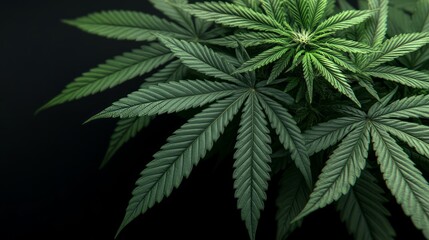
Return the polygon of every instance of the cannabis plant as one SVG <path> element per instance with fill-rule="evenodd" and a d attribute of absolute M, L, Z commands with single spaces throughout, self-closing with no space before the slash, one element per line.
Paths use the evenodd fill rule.
<path fill-rule="evenodd" d="M 195 108 L 197 113 L 172 134 L 141 173 L 118 232 L 173 191 L 207 153 L 223 133 L 228 129 L 235 138 L 233 173 L 235 197 L 251 239 L 255 239 L 259 217 L 264 207 L 269 180 L 275 175 L 280 176 L 277 200 L 277 239 L 286 239 L 293 230 L 299 227 L 305 216 L 332 203 L 336 204 L 341 219 L 355 239 L 394 239 L 395 232 L 388 220 L 389 212 L 383 205 L 388 199 L 387 188 L 418 229 L 429 239 L 429 184 L 415 164 L 425 170 L 429 162 L 429 73 L 429 0 L 403 1 L 373 0 L 359 1 L 357 7 L 344 0 L 235 0 L 229 2 L 207 1 L 191 4 L 184 0 L 150 0 L 154 7 L 162 12 L 168 19 L 132 11 L 104 11 L 64 22 L 90 33 L 110 38 L 144 42 L 142 47 L 109 60 L 79 77 L 40 109 L 47 108 L 106 90 L 134 78 L 143 80 L 140 88 L 114 103 L 89 119 L 118 118 L 103 165 L 107 163 L 121 146 L 145 127 L 158 115 L 175 113 Z M 226 128 L 234 118 L 240 122 L 237 129 Z"/>

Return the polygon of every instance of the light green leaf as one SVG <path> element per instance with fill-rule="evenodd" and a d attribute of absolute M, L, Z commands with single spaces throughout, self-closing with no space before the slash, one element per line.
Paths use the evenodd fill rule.
<path fill-rule="evenodd" d="M 309 98 L 309 102 L 312 103 L 313 93 L 313 83 L 315 76 L 315 75 L 311 61 L 311 57 L 309 55 L 312 53 L 306 53 L 303 58 L 302 61 L 303 71 L 304 75 L 304 79 L 306 83 L 308 96 Z"/>
<path fill-rule="evenodd" d="M 281 0 L 261 0 L 262 6 L 268 16 L 269 16 L 276 20 L 277 22 L 282 23 L 285 21 L 285 4 L 284 6 L 285 1 Z"/>
<path fill-rule="evenodd" d="M 289 51 L 290 49 L 283 46 L 276 46 L 274 47 L 269 49 L 261 53 L 247 61 L 236 71 L 239 72 L 243 72 L 252 71 L 262 67 L 277 60 L 282 57 L 285 53 Z"/>
<path fill-rule="evenodd" d="M 275 63 L 273 67 L 269 77 L 267 81 L 269 83 L 271 83 L 279 77 L 286 69 L 290 62 L 292 55 L 293 54 L 285 54 L 277 61 Z"/>
<path fill-rule="evenodd" d="M 310 194 L 310 191 L 308 187 L 304 178 L 297 168 L 293 167 L 289 167 L 283 174 L 282 178 L 280 180 L 279 192 L 278 197 L 276 201 L 277 208 L 278 208 L 276 216 L 277 224 L 277 240 L 286 240 L 290 233 L 292 232 L 301 225 L 302 221 L 298 221 L 293 223 L 290 222 L 301 212 L 309 198 Z"/>
<path fill-rule="evenodd" d="M 310 29 L 317 27 L 318 23 L 322 20 L 325 15 L 327 8 L 327 0 L 310 0 L 308 1 L 309 11 L 307 23 Z"/>
<path fill-rule="evenodd" d="M 220 38 L 210 39 L 204 42 L 206 43 L 223 46 L 233 48 L 238 48 L 239 44 L 245 47 L 252 47 L 261 45 L 266 44 L 279 42 L 279 35 L 274 33 L 260 32 L 246 32 L 244 33 L 239 33 L 232 35 Z"/>
<path fill-rule="evenodd" d="M 235 196 L 238 201 L 237 206 L 241 211 L 241 217 L 245 221 L 251 240 L 255 239 L 258 222 L 260 215 L 260 211 L 264 209 L 264 202 L 266 199 L 266 193 L 271 170 L 269 165 L 271 161 L 270 154 L 271 154 L 269 130 L 261 107 L 255 94 L 253 92 L 249 97 L 245 103 L 238 131 L 237 142 L 235 146 L 236 151 L 234 155 L 235 160 L 234 165 L 235 169 L 233 175 L 234 180 Z"/>
<path fill-rule="evenodd" d="M 319 34 L 323 34 L 324 35 L 337 32 L 337 31 L 346 29 L 354 26 L 361 23 L 371 17 L 374 11 L 368 10 L 350 10 L 348 11 L 344 11 L 335 15 L 330 17 L 318 25 L 315 31 Z"/>
<path fill-rule="evenodd" d="M 351 53 L 367 53 L 372 52 L 375 50 L 368 46 L 359 42 L 354 41 L 340 38 L 326 38 L 328 39 L 324 39 L 322 43 L 319 43 L 320 46 L 329 48 L 334 50 Z"/>
<path fill-rule="evenodd" d="M 377 123 L 373 123 L 375 125 L 371 129 L 371 133 L 373 140 L 373 144 L 377 159 L 379 165 L 387 186 L 390 190 L 397 201 L 401 206 L 407 216 L 410 216 L 416 228 L 421 229 L 426 238 L 429 238 L 429 183 L 424 179 L 419 170 L 415 168 L 414 164 L 389 134 L 383 130 Z"/>
<path fill-rule="evenodd" d="M 183 179 L 188 177 L 194 165 L 198 164 L 199 160 L 205 156 L 208 151 L 212 148 L 214 143 L 224 131 L 225 128 L 239 110 L 248 94 L 246 93 L 239 95 L 235 95 L 213 104 L 190 120 L 168 138 L 167 142 L 154 156 L 154 160 L 149 163 L 141 173 L 141 177 L 137 180 L 133 195 L 128 205 L 124 219 L 118 231 L 118 234 L 127 224 L 140 215 L 144 213 L 156 203 L 161 201 L 164 197 L 168 197 L 174 189 L 178 187 Z"/>
<path fill-rule="evenodd" d="M 392 81 L 408 86 L 415 88 L 428 89 L 429 87 L 429 74 L 413 70 L 410 70 L 406 68 L 391 66 L 379 66 L 379 67 L 367 70 L 364 72 L 374 77 L 381 78 L 387 80 Z"/>
<path fill-rule="evenodd" d="M 103 161 L 101 164 L 100 168 L 103 168 L 110 160 L 119 149 L 139 132 L 144 128 L 148 126 L 150 122 L 151 118 L 146 116 L 141 117 L 136 117 L 132 118 L 120 119 L 117 123 L 115 130 L 111 137 L 108 149 L 106 153 Z"/>
<path fill-rule="evenodd" d="M 147 41 L 152 41 L 156 39 L 155 33 L 172 36 L 173 37 L 185 39 L 189 38 L 188 32 L 174 23 L 162 19 L 155 16 L 139 12 L 129 11 L 119 11 L 113 10 L 90 14 L 90 15 L 72 20 L 65 20 L 64 22 L 73 26 L 75 26 L 87 32 L 109 38 L 124 40 Z"/>
<path fill-rule="evenodd" d="M 245 7 L 250 8 L 256 11 L 260 10 L 259 9 L 259 1 L 257 0 L 233 0 L 232 2 L 237 5 L 240 5 Z"/>
<path fill-rule="evenodd" d="M 198 107 L 241 91 L 236 85 L 211 81 L 193 80 L 183 80 L 179 81 L 173 81 L 166 83 L 161 83 L 154 85 L 150 85 L 146 88 L 140 89 L 123 98 L 90 119 L 89 121 L 101 118 L 114 118 L 116 117 L 125 118 L 157 115 L 159 114 L 177 112 L 192 108 Z"/>
<path fill-rule="evenodd" d="M 269 98 L 261 94 L 258 95 L 258 96 L 262 106 L 264 109 L 267 115 L 272 127 L 276 132 L 279 137 L 280 142 L 284 145 L 282 146 L 291 153 L 291 156 L 294 161 L 296 166 L 300 170 L 304 177 L 308 185 L 308 186 L 312 186 L 312 178 L 310 166 L 310 162 L 303 136 L 298 126 L 294 119 L 283 106 Z"/>
<path fill-rule="evenodd" d="M 385 194 L 382 188 L 377 185 L 375 177 L 370 174 L 369 171 L 363 171 L 355 186 L 354 185 L 346 195 L 341 197 L 338 202 L 337 208 L 340 212 L 341 220 L 346 223 L 349 233 L 353 233 L 355 240 L 393 240 L 395 236 L 395 231 L 386 217 L 390 215 L 387 209 L 382 204 L 388 200 L 384 197 Z"/>
<path fill-rule="evenodd" d="M 297 218 L 301 218 L 316 210 L 329 204 L 338 199 L 349 191 L 350 187 L 354 185 L 361 172 L 365 166 L 369 148 L 370 138 L 369 123 L 361 122 L 353 131 L 349 133 L 339 145 L 337 149 L 333 151 L 321 173 L 313 191 L 307 204 Z"/>
<path fill-rule="evenodd" d="M 271 32 L 280 33 L 283 27 L 275 20 L 261 13 L 257 12 L 250 8 L 223 2 L 204 2 L 192 4 L 184 9 L 197 17 L 210 21 L 211 21 L 231 27 L 235 27 L 244 28 L 252 30 L 266 31 Z"/>
<path fill-rule="evenodd" d="M 289 11 L 290 14 L 298 25 L 303 28 L 308 28 L 309 26 L 308 19 L 309 21 L 309 10 L 310 12 L 309 5 L 309 1 L 303 0 L 288 0 L 284 2 L 286 2 L 286 6 Z"/>
<path fill-rule="evenodd" d="M 330 84 L 336 89 L 340 92 L 348 97 L 360 107 L 360 102 L 356 97 L 350 85 L 349 85 L 346 77 L 341 71 L 335 63 L 323 56 L 319 54 L 314 53 L 309 55 L 315 67 Z"/>
<path fill-rule="evenodd" d="M 149 46 L 145 46 L 109 60 L 79 77 L 67 85 L 65 89 L 57 96 L 41 107 L 38 111 L 70 101 L 82 98 L 105 90 L 116 86 L 126 81 L 149 72 L 172 59 L 173 57 L 169 49 L 164 47 L 159 44 L 152 44 Z"/>
<path fill-rule="evenodd" d="M 242 82 L 236 77 L 231 74 L 236 70 L 232 63 L 227 60 L 224 56 L 215 52 L 211 49 L 201 44 L 193 42 L 188 42 L 170 38 L 159 37 L 160 41 L 164 44 L 181 60 L 183 64 L 192 69 L 196 70 L 209 76 L 215 77 L 238 84 L 242 84 Z"/>

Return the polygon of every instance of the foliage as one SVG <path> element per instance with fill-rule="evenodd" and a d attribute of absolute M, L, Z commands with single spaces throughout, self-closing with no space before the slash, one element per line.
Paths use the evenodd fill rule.
<path fill-rule="evenodd" d="M 122 98 L 89 119 L 119 118 L 102 166 L 106 164 L 120 147 L 144 128 L 156 115 L 176 113 L 193 108 L 199 109 L 197 113 L 171 135 L 142 172 L 134 190 L 118 234 L 132 221 L 169 195 L 207 154 L 235 117 L 240 124 L 229 136 L 236 133 L 233 172 L 235 197 L 251 239 L 255 239 L 259 218 L 264 207 L 269 183 L 273 176 L 281 175 L 277 202 L 277 239 L 285 239 L 299 226 L 307 215 L 334 202 L 348 230 L 357 239 L 394 239 L 395 233 L 388 220 L 390 214 L 383 204 L 389 200 L 385 186 L 417 228 L 429 239 L 429 186 L 418 167 L 429 158 L 429 126 L 425 125 L 429 116 L 429 0 L 417 0 L 405 5 L 399 1 L 377 0 L 359 1 L 358 8 L 343 0 L 234 0 L 230 2 L 206 1 L 191 4 L 184 0 L 150 0 L 154 7 L 162 12 L 166 18 L 130 11 L 104 11 L 64 22 L 90 33 L 109 38 L 142 42 L 142 47 L 109 60 L 79 77 L 40 109 L 41 110 L 101 92 L 135 78 L 142 79 L 142 87 Z M 319 161 L 323 164 L 321 168 L 309 164 Z M 313 176 L 318 177 L 313 186 Z"/>

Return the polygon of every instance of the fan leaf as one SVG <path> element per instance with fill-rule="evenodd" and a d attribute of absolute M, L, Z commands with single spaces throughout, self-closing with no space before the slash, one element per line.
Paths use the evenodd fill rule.
<path fill-rule="evenodd" d="M 264 202 L 266 199 L 266 191 L 268 187 L 268 182 L 270 178 L 270 166 L 271 160 L 270 156 L 271 152 L 269 131 L 265 117 L 257 98 L 253 92 L 249 97 L 245 103 L 238 131 L 237 141 L 235 146 L 236 150 L 234 156 L 235 160 L 234 165 L 235 169 L 233 175 L 234 180 L 235 196 L 238 201 L 237 206 L 241 211 L 241 217 L 245 222 L 251 239 L 255 239 L 258 221 L 260 216 L 260 212 L 264 207 Z"/>
<path fill-rule="evenodd" d="M 313 191 L 307 204 L 297 218 L 301 218 L 316 210 L 325 206 L 340 198 L 340 197 L 348 192 L 351 186 L 355 184 L 356 180 L 360 175 L 365 166 L 369 148 L 370 138 L 369 123 L 361 122 L 353 131 L 349 133 L 339 145 L 337 149 L 333 151 L 321 173 Z"/>
<path fill-rule="evenodd" d="M 277 240 L 286 240 L 290 233 L 292 232 L 301 225 L 302 221 L 299 221 L 292 223 L 291 222 L 302 210 L 305 206 L 305 204 L 308 200 L 310 195 L 310 191 L 303 176 L 297 168 L 291 167 L 284 172 L 282 177 L 280 180 L 279 193 L 277 198 L 276 203 L 278 210 L 276 214 L 277 226 Z"/>
<path fill-rule="evenodd" d="M 161 83 L 154 85 L 150 85 L 146 88 L 143 88 L 130 94 L 126 97 L 116 102 L 112 105 L 90 119 L 89 121 L 101 118 L 114 118 L 116 117 L 125 118 L 157 115 L 159 114 L 177 112 L 192 108 L 198 107 L 241 91 L 237 86 L 225 83 L 197 80 L 182 80 L 180 81 L 174 81 L 166 83 Z"/>
<path fill-rule="evenodd" d="M 387 218 L 390 214 L 382 204 L 388 200 L 384 197 L 385 194 L 382 188 L 377 185 L 376 178 L 369 173 L 369 171 L 363 171 L 360 177 L 355 184 L 346 195 L 341 197 L 338 202 L 337 208 L 340 212 L 341 220 L 346 223 L 349 232 L 353 234 L 356 240 L 393 240 L 395 236 L 395 232 L 393 228 L 390 224 Z"/>
<path fill-rule="evenodd" d="M 429 95 L 416 95 L 418 96 L 413 96 L 405 98 L 395 101 L 388 105 L 374 112 L 370 117 L 379 118 L 429 118 Z"/>
<path fill-rule="evenodd" d="M 213 21 L 220 24 L 231 27 L 236 27 L 248 29 L 253 30 L 265 31 L 269 32 L 280 33 L 283 27 L 276 20 L 269 17 L 250 8 L 229 3 L 221 2 L 205 2 L 199 3 L 192 4 L 185 8 L 189 12 L 197 17 L 210 21 Z"/>
<path fill-rule="evenodd" d="M 273 129 L 275 129 L 276 133 L 279 137 L 279 139 L 285 149 L 290 151 L 292 159 L 294 160 L 296 166 L 300 170 L 304 177 L 308 185 L 308 186 L 312 186 L 312 178 L 310 166 L 310 161 L 302 134 L 294 119 L 283 106 L 269 98 L 261 94 L 258 96 L 260 100 L 261 104 L 265 111 Z"/>
<path fill-rule="evenodd" d="M 235 95 L 213 104 L 190 120 L 168 138 L 167 142 L 154 156 L 154 160 L 149 163 L 141 173 L 141 177 L 137 180 L 133 195 L 128 205 L 124 219 L 118 231 L 118 234 L 127 224 L 140 215 L 144 213 L 156 203 L 161 201 L 165 197 L 169 196 L 174 188 L 178 187 L 183 179 L 188 177 L 194 165 L 198 164 L 199 160 L 212 148 L 214 143 L 224 131 L 225 128 L 239 110 L 248 94 L 246 93 L 239 95 Z"/>
<path fill-rule="evenodd" d="M 188 32 L 184 29 L 173 23 L 157 17 L 155 16 L 139 12 L 129 11 L 121 11 L 113 10 L 90 14 L 90 15 L 72 20 L 65 20 L 64 22 L 68 24 L 79 28 L 84 31 L 104 37 L 122 40 L 148 41 L 152 41 L 156 39 L 155 33 L 161 34 L 184 39 L 190 38 Z"/>
<path fill-rule="evenodd" d="M 150 1 L 154 7 L 162 12 L 162 13 L 178 23 L 184 28 L 189 31 L 190 34 L 195 34 L 196 32 L 195 26 L 191 15 L 188 13 L 179 8 L 178 6 L 183 5 L 188 3 L 188 1 L 186 0 L 150 0 Z"/>
<path fill-rule="evenodd" d="M 276 46 L 274 47 L 269 49 L 257 55 L 256 57 L 252 58 L 244 63 L 244 64 L 236 71 L 240 73 L 243 72 L 252 71 L 262 67 L 277 60 L 282 57 L 285 53 L 289 51 L 290 49 L 283 46 Z"/>
<path fill-rule="evenodd" d="M 281 0 L 261 0 L 263 9 L 264 9 L 267 15 L 274 19 L 279 23 L 282 23 L 284 20 L 285 22 L 285 7 L 284 5 L 285 1 Z"/>
<path fill-rule="evenodd" d="M 376 10 L 373 16 L 364 24 L 362 28 L 361 41 L 371 46 L 378 46 L 383 43 L 386 35 L 387 29 L 388 7 L 388 0 L 368 0 L 368 6 L 370 10 Z"/>
<path fill-rule="evenodd" d="M 381 78 L 387 80 L 392 81 L 408 86 L 415 88 L 428 89 L 429 87 L 429 74 L 413 70 L 410 70 L 406 68 L 391 66 L 379 66 L 379 67 L 367 70 L 364 72 L 374 77 Z"/>
<path fill-rule="evenodd" d="M 209 48 L 205 46 L 198 43 L 190 42 L 183 41 L 171 38 L 159 37 L 160 41 L 166 45 L 182 62 L 186 66 L 197 71 L 205 74 L 209 76 L 215 77 L 238 84 L 243 84 L 240 80 L 232 74 L 235 70 L 235 68 L 231 62 L 227 60 L 224 56 L 215 52 Z"/>
<path fill-rule="evenodd" d="M 125 53 L 106 62 L 91 70 L 67 85 L 65 89 L 57 96 L 41 107 L 38 111 L 64 103 L 86 97 L 116 86 L 126 81 L 149 72 L 172 59 L 173 57 L 169 49 L 157 44 L 153 44 L 149 46 L 144 46 L 131 52 Z"/>
<path fill-rule="evenodd" d="M 398 144 L 394 140 L 388 133 L 383 130 L 377 123 L 373 123 L 375 127 L 371 128 L 371 133 L 373 140 L 373 144 L 377 159 L 379 165 L 387 186 L 390 190 L 397 201 L 402 207 L 406 215 L 410 216 L 416 228 L 423 230 L 425 237 L 429 239 L 429 184 L 423 177 L 420 172 Z"/>
<path fill-rule="evenodd" d="M 405 142 L 410 146 L 414 148 L 416 152 L 429 158 L 429 127 L 419 124 L 402 121 L 394 119 L 381 119 L 377 121 L 382 126 L 384 130 L 390 133 L 395 136 L 399 139 Z"/>
<path fill-rule="evenodd" d="M 347 10 L 349 11 L 344 11 L 335 15 L 330 17 L 324 21 L 319 24 L 315 31 L 319 34 L 323 33 L 324 34 L 334 33 L 340 30 L 343 30 L 354 26 L 361 23 L 366 20 L 373 15 L 374 12 L 370 10 Z"/>
<path fill-rule="evenodd" d="M 350 85 L 349 85 L 346 77 L 341 71 L 335 63 L 320 54 L 313 53 L 309 55 L 315 67 L 330 84 L 336 89 L 348 97 L 359 106 L 361 106 L 359 101 L 356 97 Z"/>
<path fill-rule="evenodd" d="M 325 149 L 337 143 L 355 128 L 362 119 L 358 117 L 343 117 L 341 118 L 334 119 L 324 123 L 319 124 L 308 130 L 304 132 L 304 137 L 306 141 L 306 147 L 309 155 L 313 155 L 315 153 Z"/>
<path fill-rule="evenodd" d="M 378 52 L 373 54 L 367 58 L 369 59 L 363 67 L 368 69 L 377 67 L 384 63 L 389 62 L 397 58 L 417 50 L 428 43 L 429 43 L 429 35 L 420 33 L 411 33 L 409 34 L 405 34 L 397 35 L 384 42 Z"/>

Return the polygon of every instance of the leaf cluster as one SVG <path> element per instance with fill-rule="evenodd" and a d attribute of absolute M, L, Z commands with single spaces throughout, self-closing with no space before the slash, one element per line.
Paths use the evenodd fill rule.
<path fill-rule="evenodd" d="M 133 79 L 143 80 L 141 86 L 92 117 L 88 121 L 104 118 L 118 118 L 102 167 L 106 164 L 126 142 L 144 129 L 157 115 L 177 113 L 195 108 L 199 111 L 172 134 L 143 170 L 133 192 L 118 234 L 133 220 L 170 195 L 208 153 L 233 119 L 238 119 L 239 125 L 230 136 L 234 136 L 233 175 L 237 207 L 252 239 L 256 237 L 258 222 L 265 204 L 269 183 L 275 174 L 280 176 L 277 200 L 277 239 L 285 239 L 300 225 L 307 215 L 332 203 L 336 204 L 341 219 L 355 239 L 393 239 L 396 233 L 389 222 L 389 212 L 383 204 L 389 200 L 385 190 L 389 190 L 396 201 L 418 229 L 429 239 L 429 184 L 415 164 L 426 166 L 429 162 L 429 128 L 426 124 L 429 117 L 429 0 L 415 0 L 406 5 L 398 0 L 377 0 L 359 1 L 357 9 L 345 0 L 261 0 L 203 1 L 191 4 L 186 0 L 151 0 L 152 5 L 167 18 L 131 11 L 104 11 L 64 22 L 87 32 L 108 38 L 143 42 L 141 47 L 108 60 L 75 79 L 57 96 L 44 105 L 41 110 L 101 92 Z"/>

